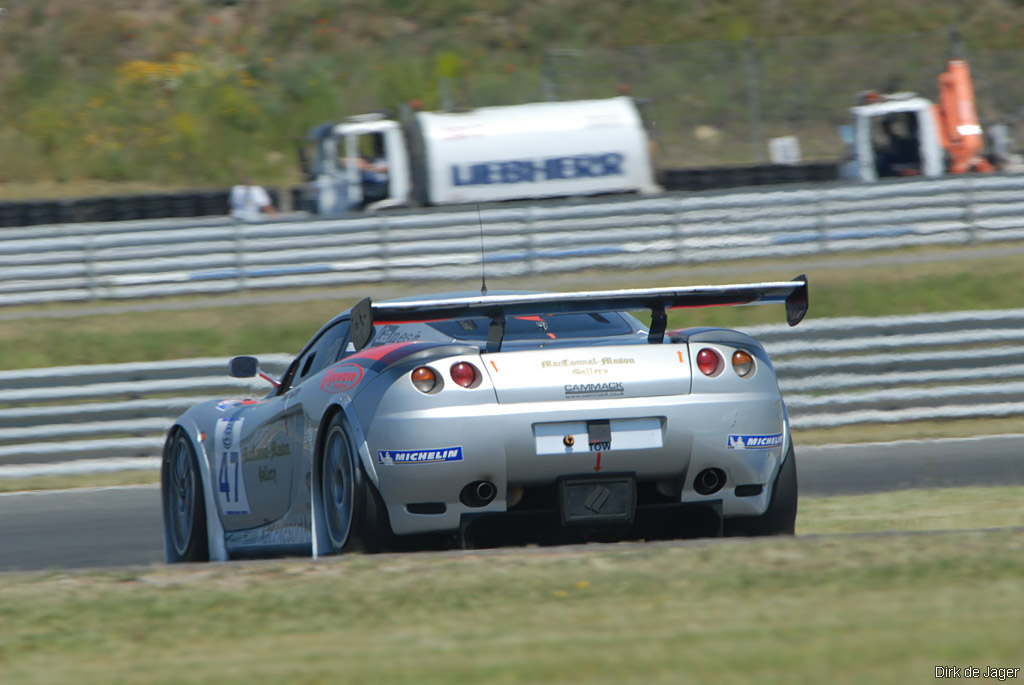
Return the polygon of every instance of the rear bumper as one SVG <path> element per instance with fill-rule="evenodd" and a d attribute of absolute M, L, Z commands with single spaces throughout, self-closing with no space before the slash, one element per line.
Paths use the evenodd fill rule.
<path fill-rule="evenodd" d="M 498 513 L 462 513 L 459 535 L 464 545 L 470 548 L 506 544 L 567 544 L 589 542 L 608 542 L 636 539 L 674 539 L 680 537 L 719 537 L 723 531 L 723 518 L 719 499 L 696 504 L 676 503 L 638 503 L 633 520 L 627 523 L 611 523 L 600 526 L 564 524 L 557 508 L 530 509 L 515 509 Z"/>
<path fill-rule="evenodd" d="M 468 520 L 524 513 L 523 505 L 510 506 L 519 494 L 543 491 L 561 477 L 607 473 L 634 473 L 640 489 L 657 492 L 668 501 L 637 501 L 637 513 L 651 505 L 690 505 L 718 507 L 723 517 L 761 515 L 769 504 L 770 488 L 789 442 L 788 428 L 781 398 L 776 394 L 689 395 L 624 399 L 502 404 L 492 403 L 387 414 L 382 405 L 366 434 L 368 472 L 373 472 L 396 534 L 459 532 Z M 559 422 L 646 419 L 658 417 L 662 433 L 659 447 L 617 450 L 614 439 L 610 450 L 538 454 L 535 425 Z M 463 487 L 474 481 L 488 481 L 496 487 L 495 499 L 481 508 L 468 506 L 459 499 Z M 702 495 L 692 487 L 696 475 L 706 468 L 720 469 L 726 477 L 721 490 Z M 781 436 L 747 449 L 735 436 Z"/>

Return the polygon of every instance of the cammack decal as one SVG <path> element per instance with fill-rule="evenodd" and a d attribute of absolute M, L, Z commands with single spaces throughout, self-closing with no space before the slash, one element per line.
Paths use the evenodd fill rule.
<path fill-rule="evenodd" d="M 544 182 L 559 180 L 580 179 L 624 175 L 623 163 L 624 155 L 620 153 L 600 153 L 542 159 L 514 160 L 477 163 L 451 166 L 452 186 L 463 186 Z"/>
<path fill-rule="evenodd" d="M 603 382 L 599 383 L 565 384 L 564 388 L 565 396 L 568 399 L 595 398 L 604 397 L 621 396 L 624 392 L 624 385 L 620 382 Z"/>
<path fill-rule="evenodd" d="M 463 461 L 463 452 L 461 446 L 428 450 L 392 451 L 378 450 L 378 462 L 387 465 L 421 463 L 433 463 L 459 461 Z"/>
<path fill-rule="evenodd" d="M 346 363 L 329 369 L 322 378 L 320 387 L 323 391 L 333 393 L 342 392 L 346 392 L 357 386 L 362 379 L 363 375 L 363 371 L 362 367 L 355 364 Z"/>
<path fill-rule="evenodd" d="M 767 435 L 728 435 L 727 449 L 768 449 L 781 446 L 783 441 L 783 437 L 782 433 Z"/>

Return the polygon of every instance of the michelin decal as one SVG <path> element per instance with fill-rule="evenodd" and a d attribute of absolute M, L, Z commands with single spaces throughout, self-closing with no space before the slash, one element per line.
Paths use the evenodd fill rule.
<path fill-rule="evenodd" d="M 727 449 L 769 449 L 781 446 L 783 441 L 783 437 L 782 433 L 766 435 L 728 435 Z"/>
<path fill-rule="evenodd" d="M 437 463 L 459 461 L 463 460 L 462 446 L 427 450 L 393 451 L 378 450 L 378 463 L 386 465 L 426 463 Z"/>

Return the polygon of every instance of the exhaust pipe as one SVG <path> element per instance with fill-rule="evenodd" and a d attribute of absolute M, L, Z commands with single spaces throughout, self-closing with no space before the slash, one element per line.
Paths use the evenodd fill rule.
<path fill-rule="evenodd" d="M 722 489 L 726 481 L 726 475 L 724 471 L 718 468 L 709 468 L 701 471 L 694 480 L 693 487 L 697 493 L 704 496 L 713 494 Z"/>
<path fill-rule="evenodd" d="M 469 507 L 478 508 L 488 505 L 495 497 L 497 493 L 497 488 L 492 482 L 481 480 L 468 483 L 462 490 L 460 496 L 460 501 L 465 505 Z"/>

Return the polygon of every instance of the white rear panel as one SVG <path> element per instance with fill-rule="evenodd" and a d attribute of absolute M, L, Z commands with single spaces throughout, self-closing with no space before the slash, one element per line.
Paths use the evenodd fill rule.
<path fill-rule="evenodd" d="M 690 364 L 686 345 L 624 345 L 587 348 L 559 348 L 488 354 L 482 354 L 483 364 L 493 384 L 498 402 L 502 404 L 519 402 L 570 401 L 597 399 L 684 395 L 690 392 Z"/>

